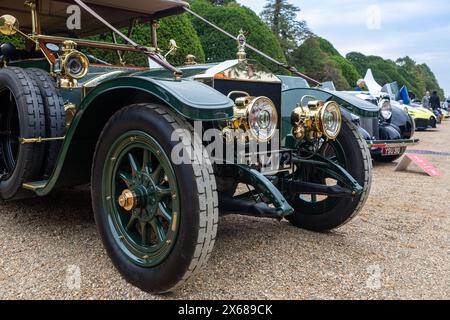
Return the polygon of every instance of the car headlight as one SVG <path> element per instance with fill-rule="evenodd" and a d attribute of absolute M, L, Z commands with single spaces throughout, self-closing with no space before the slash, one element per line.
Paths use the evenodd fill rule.
<path fill-rule="evenodd" d="M 330 140 L 335 140 L 338 136 L 341 130 L 342 124 L 342 116 L 339 104 L 333 101 L 326 102 L 317 100 L 309 102 L 307 106 L 306 106 L 301 103 L 294 109 L 291 115 L 291 123 L 293 127 L 292 133 L 295 139 L 300 140 L 306 139 L 312 141 L 323 138 L 324 137 Z"/>
<path fill-rule="evenodd" d="M 89 67 L 89 61 L 87 57 L 82 53 L 78 51 L 73 51 L 64 57 L 63 66 L 63 73 L 68 76 L 74 79 L 78 80 L 83 78 L 88 73 Z"/>
<path fill-rule="evenodd" d="M 250 104 L 247 110 L 247 119 L 249 128 L 249 132 L 253 138 L 260 142 L 267 142 L 272 139 L 276 132 L 278 120 L 278 114 L 276 108 L 274 104 L 269 98 L 265 97 L 256 97 Z"/>
<path fill-rule="evenodd" d="M 392 115 L 392 108 L 391 104 L 389 100 L 382 100 L 380 104 L 381 105 L 380 114 L 383 119 L 387 121 L 391 119 Z"/>
<path fill-rule="evenodd" d="M 340 132 L 342 124 L 342 117 L 340 109 L 337 103 L 332 101 L 327 103 L 322 107 L 320 111 L 321 129 L 323 133 L 327 138 L 331 140 L 335 140 L 338 136 Z"/>

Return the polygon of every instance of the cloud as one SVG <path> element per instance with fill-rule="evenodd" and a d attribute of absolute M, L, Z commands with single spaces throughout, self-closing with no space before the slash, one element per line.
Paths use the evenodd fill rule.
<path fill-rule="evenodd" d="M 450 2 L 443 0 L 369 0 L 365 1 L 357 0 L 323 0 L 319 2 L 310 0 L 290 0 L 290 2 L 300 7 L 302 11 L 299 15 L 299 19 L 304 19 L 315 33 L 331 41 L 340 52 L 344 55 L 352 51 L 358 51 L 368 55 L 378 55 L 385 58 L 396 59 L 407 55 L 420 63 L 428 63 L 447 93 L 450 94 L 450 75 L 449 71 L 450 57 Z M 238 0 L 238 2 L 250 7 L 257 12 L 261 11 L 266 1 L 262 0 Z M 368 9 L 379 7 L 381 13 L 378 21 L 373 21 L 373 10 Z"/>

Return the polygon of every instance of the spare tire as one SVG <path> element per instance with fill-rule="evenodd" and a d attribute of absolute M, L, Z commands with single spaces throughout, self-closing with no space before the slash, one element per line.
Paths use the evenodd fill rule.
<path fill-rule="evenodd" d="M 46 131 L 45 138 L 54 138 L 63 137 L 66 133 L 66 118 L 63 98 L 61 96 L 56 88 L 54 80 L 48 72 L 35 68 L 26 69 L 31 77 L 33 77 L 39 88 L 43 100 L 45 117 Z M 62 145 L 62 141 L 45 142 L 46 148 L 46 155 L 43 168 L 43 178 L 47 179 L 51 176 L 56 165 L 57 159 Z"/>
<path fill-rule="evenodd" d="M 24 144 L 20 143 L 20 138 L 34 138 L 45 137 L 46 132 L 44 107 L 40 91 L 35 81 L 23 68 L 9 67 L 0 70 L 0 199 L 9 200 L 27 195 L 22 187 L 23 183 L 30 182 L 40 179 L 45 152 L 45 145 L 38 143 Z"/>

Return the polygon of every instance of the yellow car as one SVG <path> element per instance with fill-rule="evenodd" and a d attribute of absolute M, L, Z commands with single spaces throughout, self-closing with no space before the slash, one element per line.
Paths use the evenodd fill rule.
<path fill-rule="evenodd" d="M 405 111 L 414 119 L 416 126 L 416 130 L 425 130 L 429 128 L 437 128 L 437 124 L 438 122 L 436 118 L 436 117 L 432 111 L 426 108 L 418 106 L 413 105 L 409 105 L 404 107 Z"/>

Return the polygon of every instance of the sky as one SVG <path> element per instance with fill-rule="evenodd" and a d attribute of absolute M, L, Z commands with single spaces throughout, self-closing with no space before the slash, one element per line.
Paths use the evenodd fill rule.
<path fill-rule="evenodd" d="M 290 0 L 289 2 L 301 8 L 299 19 L 305 20 L 314 33 L 330 41 L 342 55 L 355 51 L 368 55 L 375 55 L 395 60 L 400 57 L 409 56 L 419 63 L 427 63 L 435 74 L 446 95 L 450 96 L 450 2 L 446 0 L 303 0 Z M 261 12 L 266 0 L 236 0 L 241 4 L 251 8 L 257 13 Z"/>

